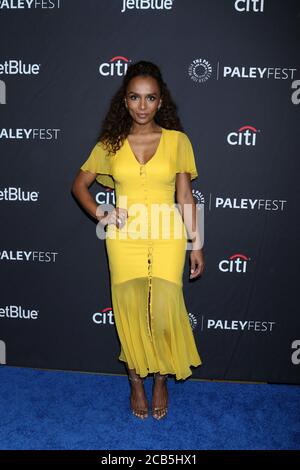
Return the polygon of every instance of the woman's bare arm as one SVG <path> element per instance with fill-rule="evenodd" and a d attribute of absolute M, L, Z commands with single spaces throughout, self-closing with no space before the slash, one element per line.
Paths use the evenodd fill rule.
<path fill-rule="evenodd" d="M 192 192 L 191 182 L 189 173 L 177 173 L 176 176 L 176 198 L 178 203 L 181 210 L 181 214 L 186 227 L 188 236 L 192 241 L 193 249 L 201 249 L 201 246 L 199 228 L 196 219 L 197 211 L 196 206 Z"/>
<path fill-rule="evenodd" d="M 115 224 L 119 229 L 123 226 L 128 216 L 126 209 L 116 207 L 115 206 L 111 212 L 102 210 L 101 205 L 97 205 L 95 200 L 89 191 L 89 187 L 95 180 L 97 175 L 88 171 L 84 171 L 80 169 L 75 178 L 72 185 L 71 191 L 74 196 L 78 201 L 83 208 L 93 217 L 102 223 L 104 226 L 108 224 Z"/>
<path fill-rule="evenodd" d="M 204 259 L 204 255 L 201 240 L 200 231 L 197 219 L 197 209 L 192 192 L 191 182 L 189 173 L 178 173 L 176 176 L 176 198 L 179 205 L 181 214 L 186 227 L 188 236 L 192 241 L 192 250 L 190 254 L 190 279 L 194 279 L 203 274 L 205 264 Z"/>
<path fill-rule="evenodd" d="M 95 180 L 97 175 L 88 171 L 84 171 L 80 169 L 77 174 L 73 182 L 71 190 L 73 195 L 77 199 L 80 204 L 86 211 L 90 215 L 96 219 L 99 220 L 104 213 L 104 212 L 100 210 L 95 200 L 88 189 Z"/>

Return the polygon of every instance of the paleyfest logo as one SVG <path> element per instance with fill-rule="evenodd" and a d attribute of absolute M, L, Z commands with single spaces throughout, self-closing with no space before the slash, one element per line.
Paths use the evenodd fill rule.
<path fill-rule="evenodd" d="M 237 65 L 222 65 L 218 60 L 215 67 L 214 65 L 214 69 L 216 72 L 216 79 L 244 79 L 251 80 L 260 79 L 289 80 L 294 80 L 294 76 L 298 69 L 294 67 L 282 67 L 278 66 L 272 67 L 243 66 Z M 188 71 L 189 75 L 192 80 L 198 83 L 206 82 L 212 75 L 213 67 L 209 61 L 202 58 L 195 59 L 189 66 Z"/>
<path fill-rule="evenodd" d="M 50 10 L 56 8 L 60 8 L 61 4 L 61 0 L 0 0 L 0 9 L 14 10 L 18 9 L 22 10 L 26 9 L 30 10 L 35 9 L 46 9 Z"/>

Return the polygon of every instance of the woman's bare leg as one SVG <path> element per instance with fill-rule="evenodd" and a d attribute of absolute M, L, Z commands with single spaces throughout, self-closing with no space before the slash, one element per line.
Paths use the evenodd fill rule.
<path fill-rule="evenodd" d="M 168 375 L 162 375 L 159 373 L 155 373 L 154 378 L 152 398 L 152 414 L 154 418 L 159 419 L 163 418 L 167 414 L 168 406 L 168 396 L 167 381 Z"/>
<path fill-rule="evenodd" d="M 127 365 L 128 376 L 129 376 L 131 387 L 131 396 L 130 398 L 133 414 L 143 419 L 144 418 L 148 417 L 148 403 L 144 388 L 143 379 L 136 373 L 135 369 L 129 369 Z"/>

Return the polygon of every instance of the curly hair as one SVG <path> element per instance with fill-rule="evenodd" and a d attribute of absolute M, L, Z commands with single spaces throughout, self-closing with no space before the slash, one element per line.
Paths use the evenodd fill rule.
<path fill-rule="evenodd" d="M 109 109 L 102 123 L 102 127 L 98 136 L 97 141 L 102 142 L 109 154 L 115 154 L 120 148 L 129 133 L 133 120 L 125 106 L 124 99 L 128 85 L 131 79 L 137 76 L 149 76 L 157 80 L 162 100 L 162 104 L 154 117 L 154 121 L 163 128 L 184 131 L 177 113 L 177 107 L 171 96 L 170 92 L 162 77 L 161 71 L 157 65 L 151 62 L 142 60 L 129 66 L 125 75 L 124 75 L 122 84 L 111 100 Z"/>

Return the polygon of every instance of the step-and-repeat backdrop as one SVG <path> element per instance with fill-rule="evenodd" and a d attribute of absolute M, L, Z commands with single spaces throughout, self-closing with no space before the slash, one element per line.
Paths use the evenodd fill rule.
<path fill-rule="evenodd" d="M 123 374 L 126 368 L 118 359 L 120 350 L 111 303 L 108 261 L 104 241 L 96 237 L 96 222 L 83 211 L 71 193 L 72 180 L 95 144 L 102 120 L 129 64 L 141 60 L 150 60 L 158 65 L 177 105 L 180 118 L 193 145 L 199 176 L 192 184 L 195 201 L 204 205 L 206 270 L 197 281 L 189 281 L 189 255 L 187 251 L 184 279 L 184 294 L 191 324 L 203 365 L 193 370 L 193 378 L 291 383 L 300 383 L 300 342 L 298 233 L 300 86 L 299 39 L 300 1 L 257 0 L 0 0 L 0 114 L 1 181 L 0 186 L 1 232 L 0 255 L 1 282 L 0 323 L 0 363 L 16 366 Z M 114 191 L 95 182 L 90 189 L 98 203 L 114 203 Z"/>

